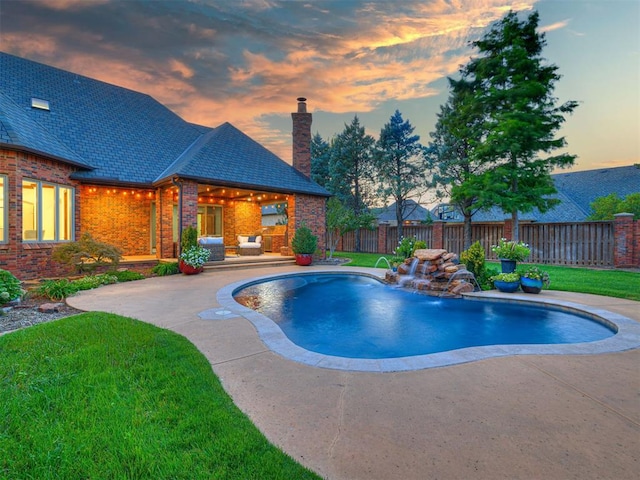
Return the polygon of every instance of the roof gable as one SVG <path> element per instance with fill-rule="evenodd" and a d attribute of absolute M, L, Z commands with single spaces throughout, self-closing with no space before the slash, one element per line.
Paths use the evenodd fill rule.
<path fill-rule="evenodd" d="M 430 214 L 428 210 L 410 198 L 405 201 L 404 221 L 424 221 L 428 219 Z M 396 203 L 393 204 L 381 209 L 377 217 L 378 221 L 381 222 L 396 221 Z"/>
<path fill-rule="evenodd" d="M 220 184 L 242 186 L 254 186 L 297 193 L 313 193 L 318 195 L 327 196 L 328 192 L 319 186 L 257 142 L 227 122 L 219 126 L 204 136 L 197 142 L 164 174 L 168 173 L 198 179 L 215 177 Z"/>
<path fill-rule="evenodd" d="M 0 52 L 0 142 L 84 167 L 73 174 L 73 178 L 88 181 L 150 185 L 175 174 L 193 178 L 202 182 L 241 185 L 256 188 L 328 196 L 328 192 L 228 123 L 213 129 L 187 122 L 148 95 Z M 45 110 L 30 107 L 33 97 L 48 101 L 51 109 Z"/>
<path fill-rule="evenodd" d="M 10 120 L 12 128 L 17 131 L 18 146 L 32 149 L 36 131 L 44 141 L 37 145 L 40 151 L 51 155 L 60 144 L 73 153 L 68 155 L 94 167 L 92 171 L 77 173 L 76 177 L 84 179 L 109 179 L 122 182 L 145 183 L 152 181 L 165 167 L 199 136 L 199 131 L 149 96 L 69 72 L 6 54 L 0 54 L 0 88 L 5 96 L 14 102 L 24 115 L 36 128 L 24 129 L 25 122 L 14 124 L 14 116 Z M 34 96 L 50 103 L 50 111 L 31 108 L 31 100 Z"/>

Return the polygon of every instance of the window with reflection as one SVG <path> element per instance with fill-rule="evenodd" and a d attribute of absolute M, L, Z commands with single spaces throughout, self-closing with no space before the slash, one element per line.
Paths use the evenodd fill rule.
<path fill-rule="evenodd" d="M 198 207 L 197 224 L 197 228 L 200 236 L 222 236 L 222 206 L 207 205 Z"/>
<path fill-rule="evenodd" d="M 68 241 L 73 240 L 73 195 L 74 189 L 67 186 L 33 180 L 23 180 L 22 185 L 23 241 Z"/>

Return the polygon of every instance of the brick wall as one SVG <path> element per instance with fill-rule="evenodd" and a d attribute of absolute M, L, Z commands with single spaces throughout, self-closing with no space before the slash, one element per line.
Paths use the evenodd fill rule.
<path fill-rule="evenodd" d="M 295 229 L 300 227 L 304 222 L 318 238 L 318 258 L 324 258 L 326 251 L 326 228 L 325 224 L 326 202 L 326 198 L 307 195 L 298 194 L 289 200 L 289 240 L 295 235 Z"/>
<path fill-rule="evenodd" d="M 254 235 L 261 232 L 261 212 L 260 205 L 254 202 L 240 201 L 235 201 L 233 207 L 233 214 L 235 222 L 235 233 L 232 244 L 235 244 L 236 239 L 236 235 Z"/>
<path fill-rule="evenodd" d="M 0 245 L 0 268 L 8 270 L 21 280 L 64 275 L 69 272 L 69 268 L 51 260 L 51 251 L 58 244 L 53 242 L 22 243 L 22 179 L 32 179 L 75 187 L 74 201 L 76 206 L 74 219 L 75 227 L 74 235 L 78 238 L 80 230 L 80 221 L 78 204 L 79 200 L 79 192 L 78 183 L 69 179 L 70 174 L 74 172 L 76 168 L 62 163 L 34 155 L 7 149 L 0 149 L 0 174 L 7 175 L 7 183 L 5 187 L 8 193 L 7 216 L 7 243 Z"/>
<path fill-rule="evenodd" d="M 81 231 L 90 233 L 94 239 L 116 246 L 127 256 L 136 255 L 151 255 L 151 205 L 156 197 L 155 192 L 151 190 L 129 189 L 90 185 L 80 187 Z"/>

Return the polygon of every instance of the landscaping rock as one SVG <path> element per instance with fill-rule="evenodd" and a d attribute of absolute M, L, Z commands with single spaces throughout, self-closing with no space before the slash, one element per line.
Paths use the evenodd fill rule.
<path fill-rule="evenodd" d="M 418 249 L 414 252 L 414 256 L 419 259 L 425 261 L 432 261 L 440 258 L 448 252 L 443 249 Z"/>
<path fill-rule="evenodd" d="M 43 303 L 45 304 L 41 304 L 38 308 L 38 311 L 42 313 L 54 313 L 58 312 L 63 305 L 62 303 Z"/>
<path fill-rule="evenodd" d="M 460 263 L 457 254 L 448 252 L 443 249 L 419 249 L 414 252 L 415 257 L 405 259 L 403 263 L 398 266 L 397 272 L 387 274 L 385 278 L 388 282 L 397 284 L 404 287 L 435 294 L 450 294 L 454 296 L 459 296 L 463 293 L 474 291 L 473 279 L 464 275 L 460 278 L 455 277 L 458 272 L 466 270 L 466 266 Z M 414 263 L 415 267 L 414 275 L 408 275 Z"/>

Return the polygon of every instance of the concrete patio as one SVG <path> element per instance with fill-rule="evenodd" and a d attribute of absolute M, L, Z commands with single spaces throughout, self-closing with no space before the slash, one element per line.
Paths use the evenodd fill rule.
<path fill-rule="evenodd" d="M 252 322 L 217 302 L 216 293 L 231 283 L 266 275 L 315 270 L 347 270 L 343 267 L 299 267 L 293 266 L 219 272 L 209 271 L 199 275 L 161 277 L 85 291 L 67 300 L 75 308 L 115 313 L 143 320 L 186 336 L 205 355 L 235 403 L 271 441 L 301 463 L 328 479 L 591 479 L 636 479 L 640 468 L 640 349 L 593 355 L 526 355 L 502 357 L 443 367 L 394 373 L 357 372 L 319 368 L 288 360 L 272 352 L 259 338 Z M 600 296 L 544 291 L 540 297 L 602 309 L 640 321 L 640 303 Z M 353 268 L 349 270 L 384 273 L 380 270 Z"/>

